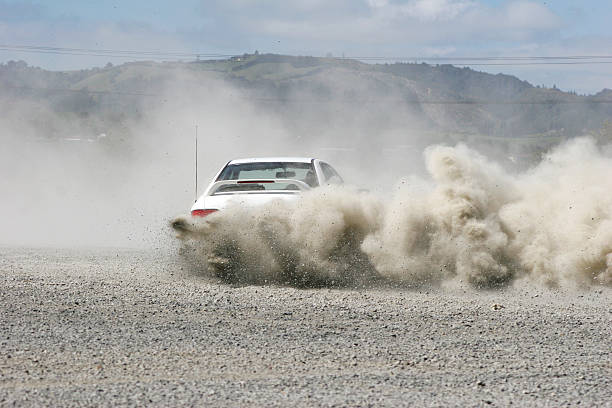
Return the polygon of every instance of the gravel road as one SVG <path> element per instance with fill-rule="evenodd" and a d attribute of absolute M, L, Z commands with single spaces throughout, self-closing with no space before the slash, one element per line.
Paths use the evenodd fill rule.
<path fill-rule="evenodd" d="M 141 251 L 104 249 L 74 250 L 0 248 L 1 295 L 0 316 L 0 406 L 425 406 L 562 406 L 567 405 L 612 406 L 612 289 L 595 287 L 587 291 L 557 291 L 541 288 L 495 291 L 369 288 L 359 289 L 301 289 L 273 286 L 234 287 L 187 271 L 173 250 Z"/>

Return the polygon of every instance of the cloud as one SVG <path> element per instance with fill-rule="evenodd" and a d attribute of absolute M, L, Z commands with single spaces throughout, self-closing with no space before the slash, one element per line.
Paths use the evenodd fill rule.
<path fill-rule="evenodd" d="M 451 20 L 470 9 L 476 7 L 476 3 L 472 1 L 458 0 L 416 0 L 399 7 L 399 12 L 413 18 L 423 21 Z"/>
<path fill-rule="evenodd" d="M 64 19 L 65 20 L 33 21 L 22 22 L 15 24 L 0 21 L 0 37 L 5 44 L 46 46 L 68 48 L 105 49 L 118 50 L 148 50 L 191 51 L 186 46 L 185 40 L 178 34 L 165 31 L 144 23 L 134 22 L 110 22 L 106 21 L 92 22 L 84 22 L 76 20 Z M 54 70 L 79 69 L 95 66 L 102 66 L 108 62 L 121 63 L 136 59 L 132 57 L 124 58 L 119 57 L 80 55 L 76 52 L 71 55 L 60 55 L 52 53 L 35 53 L 12 51 L 3 51 L 0 55 L 0 61 L 17 60 L 26 60 L 28 64 Z"/>
<path fill-rule="evenodd" d="M 446 45 L 454 46 L 457 41 L 471 41 L 475 42 L 528 40 L 554 34 L 561 26 L 561 19 L 545 6 L 530 0 L 517 0 L 504 3 L 500 6 L 492 7 L 475 0 L 364 0 L 356 1 L 338 0 L 334 1 L 302 0 L 291 2 L 272 0 L 255 2 L 251 0 L 230 0 L 215 3 L 214 10 L 221 19 L 225 16 L 228 27 L 263 43 L 271 37 L 291 39 L 299 43 L 324 42 L 328 45 L 336 43 L 344 47 L 352 42 L 363 44 L 389 43 L 400 44 L 408 42 L 419 45 L 434 46 Z"/>
<path fill-rule="evenodd" d="M 0 0 L 0 21 L 9 22 L 21 22 L 36 19 L 42 17 L 45 13 L 44 7 L 30 3 L 8 3 Z"/>
<path fill-rule="evenodd" d="M 164 30 L 152 22 L 146 23 L 146 16 L 126 15 L 114 20 L 107 17 L 84 20 L 75 15 L 49 16 L 48 10 L 38 6 L 4 3 L 0 0 L 0 15 L 8 16 L 0 20 L 0 32 L 5 43 L 38 44 L 69 47 L 163 49 L 175 51 L 242 52 L 256 50 L 292 54 L 309 53 L 321 55 L 329 51 L 336 53 L 347 51 L 354 54 L 387 55 L 411 54 L 420 50 L 462 48 L 465 44 L 487 46 L 492 42 L 534 42 L 555 36 L 562 25 L 560 18 L 544 5 L 530 0 L 511 0 L 496 6 L 489 6 L 481 0 L 203 0 L 196 6 L 200 19 L 191 19 L 187 25 L 177 20 Z"/>
<path fill-rule="evenodd" d="M 150 13 L 104 13 L 105 6 L 99 6 L 99 15 L 86 5 L 55 7 L 40 5 L 41 2 L 15 2 L 0 0 L 0 37 L 5 44 L 44 45 L 62 47 L 151 50 L 219 53 L 268 52 L 296 55 L 324 55 L 329 52 L 335 55 L 358 56 L 401 56 L 506 55 L 585 54 L 591 41 L 571 47 L 561 42 L 575 38 L 577 32 L 584 33 L 586 18 L 582 9 L 571 9 L 564 20 L 542 1 L 526 0 L 290 0 L 189 0 L 177 15 L 173 5 L 163 6 L 159 14 L 169 16 L 162 21 Z M 3 51 L 0 60 L 23 59 L 32 64 L 54 69 L 75 69 L 106 64 L 106 58 L 15 53 Z M 597 82 L 601 81 L 609 64 L 589 67 L 549 67 L 553 69 L 598 71 Z M 608 54 L 609 39 L 602 39 L 590 53 Z M 553 80 L 529 74 L 524 78 L 536 83 L 550 84 Z M 574 89 L 593 90 L 596 85 L 578 86 L 586 75 L 576 76 Z M 518 71 L 513 67 L 490 68 L 506 72 L 529 73 L 528 68 Z M 115 64 L 126 60 L 109 59 Z"/>
<path fill-rule="evenodd" d="M 491 33 L 490 38 L 512 41 L 533 39 L 546 34 L 556 34 L 563 25 L 562 20 L 548 9 L 542 5 L 531 1 L 516 1 L 507 4 L 505 7 L 498 9 L 484 9 L 476 10 L 466 16 L 465 24 L 479 24 L 482 29 Z"/>
<path fill-rule="evenodd" d="M 367 13 L 370 8 L 367 0 L 294 0 L 290 1 L 282 0 L 203 0 L 200 7 L 201 13 L 205 15 L 214 15 L 218 18 L 224 18 L 228 21 L 251 19 L 255 21 L 275 20 L 290 21 L 336 21 L 341 18 L 353 18 Z"/>
<path fill-rule="evenodd" d="M 582 94 L 590 94 L 598 92 L 603 88 L 612 88 L 612 78 L 609 73 L 610 64 L 580 64 L 576 65 L 551 65 L 480 67 L 474 68 L 493 73 L 503 72 L 527 80 L 535 85 L 543 85 L 549 87 L 556 85 L 563 90 L 570 91 L 575 91 Z M 544 42 L 528 42 L 509 46 L 504 51 L 507 55 L 526 56 L 595 55 L 608 55 L 612 36 L 591 36 L 575 37 L 568 39 L 554 39 Z"/>

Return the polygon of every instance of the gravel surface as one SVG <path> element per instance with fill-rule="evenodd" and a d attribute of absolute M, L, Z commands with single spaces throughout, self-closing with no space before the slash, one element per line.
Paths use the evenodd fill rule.
<path fill-rule="evenodd" d="M 612 289 L 595 287 L 587 291 L 556 291 L 540 288 L 494 291 L 372 288 L 362 289 L 301 289 L 273 286 L 232 287 L 209 278 L 190 274 L 172 250 L 138 251 L 104 249 L 74 250 L 0 248 L 2 291 L 0 311 L 0 406 L 356 406 L 562 406 L 567 405 L 612 406 Z"/>

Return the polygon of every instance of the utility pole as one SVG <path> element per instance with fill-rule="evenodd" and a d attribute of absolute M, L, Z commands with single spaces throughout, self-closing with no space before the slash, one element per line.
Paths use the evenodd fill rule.
<path fill-rule="evenodd" d="M 198 125 L 196 125 L 195 128 L 195 200 L 193 201 L 197 201 L 198 197 Z"/>

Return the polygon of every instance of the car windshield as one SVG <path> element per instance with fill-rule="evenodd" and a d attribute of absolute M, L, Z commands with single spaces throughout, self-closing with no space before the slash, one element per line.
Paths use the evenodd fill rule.
<path fill-rule="evenodd" d="M 318 183 L 313 164 L 301 162 L 255 162 L 249 163 L 230 164 L 225 167 L 217 179 L 217 181 L 234 180 L 255 180 L 278 179 L 292 179 L 302 181 L 314 188 Z"/>

